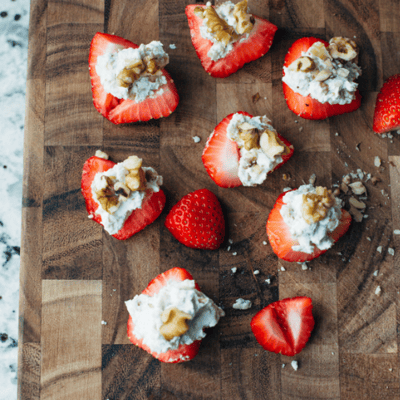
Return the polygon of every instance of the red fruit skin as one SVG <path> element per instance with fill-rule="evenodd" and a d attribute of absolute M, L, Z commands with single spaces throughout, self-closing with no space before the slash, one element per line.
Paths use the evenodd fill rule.
<path fill-rule="evenodd" d="M 223 119 L 216 127 L 208 139 L 204 148 L 202 156 L 203 165 L 211 178 L 218 186 L 226 188 L 231 188 L 243 185 L 238 176 L 240 154 L 240 150 L 236 143 L 228 138 L 227 133 L 228 126 L 235 113 L 232 113 Z M 284 164 L 292 157 L 294 150 L 292 144 L 278 133 L 277 134 L 279 138 L 289 149 L 289 153 L 282 156 L 283 161 L 274 168 L 269 174 L 279 168 Z M 241 111 L 236 112 L 253 118 L 251 114 Z"/>
<path fill-rule="evenodd" d="M 165 221 L 165 226 L 178 241 L 188 247 L 196 249 L 202 249 L 215 250 L 219 248 L 223 242 L 225 234 L 225 222 L 221 206 L 217 198 L 213 193 L 206 189 L 200 189 L 186 195 L 172 208 Z"/>
<path fill-rule="evenodd" d="M 319 120 L 345 113 L 352 112 L 359 108 L 361 104 L 361 96 L 357 90 L 355 94 L 355 99 L 349 104 L 342 105 L 338 104 L 321 103 L 309 96 L 305 97 L 293 91 L 286 83 L 282 82 L 285 99 L 290 110 L 294 112 L 297 115 L 305 119 L 315 120 Z M 322 42 L 326 47 L 329 45 L 326 41 L 312 37 L 306 37 L 300 39 L 293 43 L 285 57 L 284 67 L 288 67 L 291 63 L 301 56 L 302 52 L 306 52 L 315 42 Z"/>
<path fill-rule="evenodd" d="M 304 297 L 287 298 L 270 304 L 266 307 L 258 312 L 251 320 L 251 328 L 258 342 L 264 349 L 272 352 L 289 356 L 294 356 L 302 351 L 309 339 L 315 323 L 312 313 L 312 299 Z M 292 312 L 298 314 L 296 320 L 301 320 L 301 325 L 299 337 L 295 337 L 294 332 L 290 326 L 290 317 Z"/>
<path fill-rule="evenodd" d="M 317 258 L 328 250 L 319 250 L 316 246 L 314 252 L 310 254 L 292 250 L 292 246 L 298 245 L 298 241 L 292 238 L 289 227 L 284 221 L 280 211 L 284 203 L 282 199 L 287 192 L 280 195 L 269 215 L 266 226 L 268 238 L 273 250 L 278 257 L 289 262 L 305 262 Z M 342 209 L 341 219 L 337 228 L 333 232 L 329 233 L 335 243 L 348 231 L 351 223 L 351 216 L 347 211 Z"/>
<path fill-rule="evenodd" d="M 105 92 L 101 84 L 100 79 L 96 71 L 97 57 L 104 54 L 107 51 L 115 51 L 119 48 L 139 48 L 136 44 L 118 36 L 97 32 L 91 42 L 89 57 L 89 68 L 91 81 L 93 101 L 95 108 L 106 118 L 115 124 L 138 122 L 139 121 L 147 121 L 151 119 L 156 119 L 169 116 L 176 108 L 179 102 L 179 96 L 172 79 L 165 69 L 161 71 L 166 78 L 167 84 L 160 87 L 164 92 L 154 98 L 148 98 L 139 103 L 133 100 L 118 99 L 112 95 Z"/>
<path fill-rule="evenodd" d="M 394 130 L 400 129 L 400 74 L 396 74 L 387 79 L 382 87 L 380 92 L 377 97 L 373 121 L 373 129 L 375 133 L 382 134 Z"/>
<path fill-rule="evenodd" d="M 123 226 L 117 233 L 112 236 L 119 240 L 125 240 L 127 239 L 155 221 L 161 213 L 165 205 L 166 198 L 164 193 L 160 188 L 159 192 L 153 192 L 153 194 L 145 198 L 142 204 L 142 208 L 134 210 L 125 222 Z M 92 216 L 94 221 L 101 224 L 101 217 L 95 212 L 99 206 L 93 199 L 91 188 L 92 183 L 96 174 L 100 172 L 104 172 L 113 167 L 117 163 L 94 156 L 86 161 L 83 167 L 81 186 L 82 193 L 85 199 L 86 207 L 88 214 Z"/>
<path fill-rule="evenodd" d="M 192 43 L 204 69 L 213 77 L 218 78 L 225 78 L 242 68 L 244 64 L 255 60 L 266 54 L 271 47 L 275 33 L 278 28 L 268 21 L 254 15 L 253 16 L 256 22 L 249 36 L 246 40 L 235 42 L 233 45 L 233 50 L 223 58 L 216 61 L 212 61 L 207 54 L 212 45 L 211 41 L 202 37 L 200 33 L 200 27 L 204 21 L 193 12 L 196 7 L 206 8 L 202 4 L 187 5 L 185 11 L 188 21 Z"/>
<path fill-rule="evenodd" d="M 178 363 L 188 361 L 194 358 L 199 351 L 201 340 L 198 340 L 189 345 L 181 345 L 175 350 L 171 350 L 164 353 L 160 353 L 152 352 L 148 346 L 143 343 L 143 339 L 137 339 L 133 333 L 134 327 L 131 316 L 129 316 L 127 327 L 127 334 L 130 341 L 144 350 L 160 361 L 167 363 Z M 159 275 L 151 281 L 147 287 L 142 293 L 147 295 L 152 296 L 158 293 L 162 287 L 166 285 L 171 280 L 178 281 L 189 280 L 193 280 L 192 276 L 186 269 L 175 267 Z M 195 287 L 199 291 L 201 290 L 196 282 Z"/>

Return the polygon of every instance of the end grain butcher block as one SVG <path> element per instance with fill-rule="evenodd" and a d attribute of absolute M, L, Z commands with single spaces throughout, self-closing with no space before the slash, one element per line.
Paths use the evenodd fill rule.
<path fill-rule="evenodd" d="M 376 95 L 385 79 L 400 71 L 400 3 L 396 0 L 248 0 L 251 12 L 269 20 L 279 28 L 269 53 L 225 79 L 214 79 L 204 71 L 192 45 L 183 0 L 32 0 L 28 72 L 24 169 L 22 255 L 20 301 L 19 400 L 76 399 L 283 399 L 400 399 L 397 321 L 398 308 L 400 236 L 392 235 L 400 226 L 400 136 L 381 137 L 371 131 Z M 97 31 L 113 33 L 139 44 L 160 39 L 171 58 L 167 70 L 174 80 L 181 99 L 177 109 L 170 117 L 148 122 L 116 126 L 105 119 L 93 108 L 87 60 L 91 39 Z M 156 275 L 175 266 L 185 267 L 194 277 L 204 292 L 227 312 L 215 329 L 210 329 L 197 357 L 188 363 L 165 365 L 130 343 L 125 332 L 128 313 L 123 302 L 140 293 Z M 276 199 L 285 187 L 297 187 L 316 175 L 316 184 L 332 187 L 348 173 L 359 174 L 367 190 L 363 222 L 353 222 L 349 232 L 329 251 L 309 264 L 306 271 L 299 264 L 279 261 L 266 241 L 265 222 Z M 337 35 L 353 38 L 360 48 L 362 106 L 357 111 L 321 121 L 308 121 L 295 116 L 286 106 L 281 83 L 282 65 L 289 46 L 303 35 L 327 39 Z M 80 189 L 82 164 L 99 149 L 104 150 L 117 163 L 133 153 L 143 158 L 145 165 L 152 165 L 163 176 L 167 205 L 157 222 L 126 241 L 118 241 L 104 232 L 101 226 L 88 219 Z M 238 110 L 271 117 L 274 127 L 296 147 L 293 158 L 258 187 L 220 188 L 213 183 L 203 166 L 201 156 L 208 135 L 223 117 Z M 257 311 L 274 301 L 299 295 L 312 297 L 316 326 L 304 351 L 292 358 L 266 352 L 258 345 L 250 329 L 250 321 Z M 180 245 L 164 227 L 165 215 L 183 195 L 204 187 L 218 195 L 226 216 L 228 241 L 217 251 L 194 250 Z M 251 300 L 252 308 L 238 311 L 231 307 L 238 297 Z M 297 372 L 291 367 L 291 360 L 299 361 Z M 376 155 L 383 161 L 380 167 L 374 165 Z M 381 179 L 374 187 L 369 176 Z M 194 135 L 202 139 L 199 144 L 193 141 Z"/>

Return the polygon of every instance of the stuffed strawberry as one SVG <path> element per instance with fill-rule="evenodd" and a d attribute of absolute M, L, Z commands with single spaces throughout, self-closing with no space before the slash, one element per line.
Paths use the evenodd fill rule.
<path fill-rule="evenodd" d="M 162 183 L 162 177 L 157 175 L 156 171 L 150 167 L 142 167 L 142 160 L 134 155 L 123 162 L 117 164 L 109 160 L 107 154 L 98 150 L 95 156 L 88 159 L 84 164 L 81 185 L 82 193 L 85 199 L 87 210 L 90 218 L 102 225 L 107 232 L 117 239 L 122 240 L 127 239 L 153 222 L 161 213 L 164 207 L 166 199 L 164 194 L 160 187 Z"/>
<path fill-rule="evenodd" d="M 312 300 L 307 297 L 296 297 L 294 298 L 287 298 L 270 304 L 266 307 L 258 312 L 252 319 L 251 324 L 251 328 L 259 344 L 266 350 L 288 356 L 294 356 L 302 351 L 309 339 L 314 326 L 314 319 L 312 313 Z"/>
<path fill-rule="evenodd" d="M 150 120 L 169 116 L 178 105 L 179 99 L 174 82 L 164 68 L 169 60 L 168 55 L 163 51 L 161 43 L 154 41 L 147 45 L 137 45 L 127 40 L 117 36 L 98 32 L 92 39 L 89 56 L 89 69 L 90 73 L 94 106 L 107 119 L 116 124 Z"/>
<path fill-rule="evenodd" d="M 225 222 L 220 203 L 215 195 L 207 189 L 200 189 L 186 195 L 172 208 L 165 221 L 165 226 L 178 241 L 188 247 L 198 249 L 205 249 L 214 250 L 219 248 L 224 240 L 225 232 Z"/>
<path fill-rule="evenodd" d="M 380 92 L 377 97 L 373 122 L 373 130 L 377 133 L 382 134 L 394 130 L 400 129 L 400 74 L 392 76 L 386 80 Z"/>
<path fill-rule="evenodd" d="M 244 64 L 255 60 L 267 53 L 272 44 L 277 27 L 269 22 L 247 12 L 247 0 L 243 0 L 235 5 L 230 0 L 215 7 L 208 5 L 188 5 L 185 10 L 188 20 L 193 45 L 204 69 L 213 77 L 224 78 L 242 68 Z"/>
<path fill-rule="evenodd" d="M 319 256 L 329 249 L 337 240 L 348 231 L 351 221 L 351 215 L 346 211 L 340 209 L 339 201 L 332 195 L 331 191 L 321 187 L 315 188 L 311 185 L 302 185 L 298 189 L 280 194 L 268 218 L 266 227 L 268 237 L 274 252 L 281 259 L 292 262 L 302 262 L 309 261 Z"/>
<path fill-rule="evenodd" d="M 224 313 L 211 299 L 204 295 L 190 273 L 185 269 L 176 267 L 165 272 L 153 279 L 141 294 L 126 302 L 127 308 L 130 314 L 127 326 L 128 337 L 130 341 L 164 363 L 178 363 L 191 360 L 198 353 L 201 341 L 206 335 L 203 329 L 215 326 L 220 318 Z"/>
<path fill-rule="evenodd" d="M 316 120 L 322 119 L 356 110 L 361 104 L 361 97 L 357 89 L 358 84 L 354 82 L 361 74 L 361 70 L 356 63 L 358 55 L 357 45 L 351 40 L 340 37 L 332 38 L 329 42 L 311 37 L 307 37 L 298 40 L 291 46 L 285 58 L 283 73 L 283 92 L 289 109 L 302 118 Z"/>
<path fill-rule="evenodd" d="M 288 161 L 292 155 L 294 150 L 290 142 L 284 138 L 270 125 L 270 121 L 266 116 L 256 117 L 241 111 L 234 114 L 230 114 L 219 123 L 207 141 L 202 157 L 203 163 L 209 175 L 218 186 L 229 188 L 240 186 L 254 186 L 261 183 L 266 179 L 268 174 L 275 170 Z"/>

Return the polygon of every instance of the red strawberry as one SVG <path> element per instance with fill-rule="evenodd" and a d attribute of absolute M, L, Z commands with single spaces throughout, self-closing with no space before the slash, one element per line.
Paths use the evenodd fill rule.
<path fill-rule="evenodd" d="M 186 195 L 172 208 L 165 221 L 165 225 L 174 237 L 181 243 L 190 248 L 215 250 L 219 248 L 224 240 L 225 232 L 225 222 L 220 203 L 215 195 L 207 189 L 200 189 Z"/>
<path fill-rule="evenodd" d="M 112 236 L 119 240 L 123 240 L 127 239 L 155 221 L 161 213 L 164 207 L 166 199 L 162 190 L 160 188 L 159 192 L 155 192 L 145 197 L 141 209 L 135 209 L 127 219 L 122 227 L 117 233 Z M 91 188 L 92 183 L 96 174 L 100 172 L 104 172 L 113 167 L 117 163 L 94 156 L 88 159 L 84 164 L 81 185 L 82 193 L 85 199 L 87 212 L 93 217 L 93 220 L 101 224 L 101 216 L 95 213 L 99 205 L 94 201 Z"/>
<path fill-rule="evenodd" d="M 227 137 L 227 128 L 234 115 L 234 113 L 224 118 L 216 127 L 208 139 L 205 146 L 202 156 L 203 163 L 207 171 L 211 178 L 218 186 L 228 188 L 237 187 L 242 185 L 238 175 L 240 155 L 240 150 L 236 143 Z M 290 142 L 278 134 L 279 139 L 290 149 L 290 153 L 282 156 L 283 161 L 275 167 L 274 171 L 288 161 L 293 154 L 294 149 Z M 239 111 L 238 113 L 251 117 L 247 112 Z"/>
<path fill-rule="evenodd" d="M 400 129 L 400 74 L 397 74 L 390 77 L 386 80 L 377 97 L 373 122 L 373 131 L 380 134 L 395 130 Z"/>
<path fill-rule="evenodd" d="M 292 246 L 298 245 L 298 241 L 293 239 L 291 236 L 289 226 L 284 221 L 280 211 L 284 203 L 282 199 L 287 192 L 281 194 L 278 198 L 272 210 L 269 215 L 266 226 L 268 238 L 275 254 L 281 259 L 292 262 L 302 262 L 309 261 L 319 256 L 328 250 L 321 250 L 316 247 L 312 254 L 292 250 Z M 335 243 L 346 233 L 350 226 L 351 221 L 351 217 L 349 213 L 342 209 L 341 219 L 337 228 L 329 234 Z"/>
<path fill-rule="evenodd" d="M 351 103 L 342 105 L 338 104 L 321 103 L 309 96 L 305 97 L 293 91 L 287 84 L 283 82 L 283 92 L 289 109 L 299 116 L 305 119 L 318 120 L 354 111 L 360 107 L 361 103 L 361 97 L 358 91 L 356 91 L 355 98 Z M 329 46 L 326 41 L 312 37 L 306 37 L 300 39 L 293 43 L 285 57 L 284 67 L 288 67 L 295 60 L 302 56 L 302 52 L 306 52 L 315 42 L 322 42 L 325 46 Z"/>
<path fill-rule="evenodd" d="M 307 297 L 296 297 L 294 298 L 287 298 L 270 304 L 266 307 L 258 312 L 252 319 L 251 324 L 251 328 L 259 344 L 266 350 L 288 356 L 293 356 L 299 353 L 305 346 L 310 337 L 312 331 L 314 327 L 314 319 L 312 313 L 312 300 Z"/>
<path fill-rule="evenodd" d="M 167 84 L 160 87 L 163 92 L 159 95 L 153 98 L 148 98 L 143 101 L 138 103 L 133 100 L 118 99 L 112 95 L 105 92 L 101 84 L 100 79 L 96 71 L 97 58 L 107 52 L 114 52 L 123 48 L 137 48 L 137 45 L 118 36 L 97 32 L 92 40 L 89 55 L 89 68 L 91 80 L 93 100 L 95 108 L 105 117 L 112 122 L 116 124 L 151 120 L 169 116 L 176 108 L 179 101 L 179 97 L 172 79 L 166 71 L 162 70 L 167 80 Z"/>
<path fill-rule="evenodd" d="M 143 343 L 143 339 L 137 339 L 134 334 L 134 326 L 131 315 L 129 317 L 127 327 L 127 334 L 130 341 L 149 353 L 154 357 L 163 362 L 170 363 L 178 363 L 191 360 L 197 355 L 200 346 L 201 340 L 198 340 L 189 345 L 181 345 L 175 350 L 170 350 L 164 353 L 160 353 L 152 352 L 148 346 Z M 162 287 L 172 280 L 176 281 L 193 280 L 192 276 L 186 269 L 175 267 L 159 275 L 151 281 L 147 287 L 142 293 L 147 295 L 152 296 L 158 293 Z M 200 291 L 199 287 L 196 282 L 195 288 Z"/>
<path fill-rule="evenodd" d="M 255 22 L 254 26 L 247 39 L 238 41 L 233 44 L 233 50 L 224 57 L 216 61 L 212 61 L 207 54 L 213 44 L 211 41 L 202 37 L 200 31 L 200 27 L 203 23 L 203 19 L 198 16 L 193 12 L 196 7 L 204 8 L 207 6 L 194 4 L 186 6 L 185 12 L 187 17 L 193 45 L 204 69 L 213 77 L 222 78 L 227 77 L 241 68 L 244 64 L 255 60 L 261 57 L 268 52 L 272 44 L 277 27 L 268 21 L 254 15 Z"/>

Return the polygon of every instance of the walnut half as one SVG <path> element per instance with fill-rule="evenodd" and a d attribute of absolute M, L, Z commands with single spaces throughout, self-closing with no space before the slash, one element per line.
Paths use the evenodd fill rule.
<path fill-rule="evenodd" d="M 253 26 L 253 24 L 251 20 L 252 16 L 249 14 L 247 14 L 247 6 L 248 8 L 247 0 L 243 0 L 235 5 L 234 8 L 233 14 L 235 18 L 237 23 L 236 30 L 239 34 L 243 34 L 248 33 L 252 30 Z"/>
<path fill-rule="evenodd" d="M 270 159 L 274 159 L 274 157 L 287 153 L 289 149 L 285 145 L 279 138 L 276 133 L 267 129 L 261 134 L 260 139 L 260 146 L 262 150 Z"/>
<path fill-rule="evenodd" d="M 166 309 L 162 312 L 161 317 L 163 324 L 160 329 L 160 332 L 165 339 L 169 341 L 176 337 L 182 336 L 183 334 L 187 332 L 189 328 L 186 321 L 192 319 L 191 315 L 182 311 L 175 307 Z"/>
<path fill-rule="evenodd" d="M 315 223 L 320 221 L 325 218 L 327 214 L 329 209 L 335 204 L 335 199 L 331 191 L 324 187 L 318 186 L 316 189 L 316 193 L 311 193 L 303 194 L 303 201 L 302 214 L 305 221 L 309 224 Z"/>

